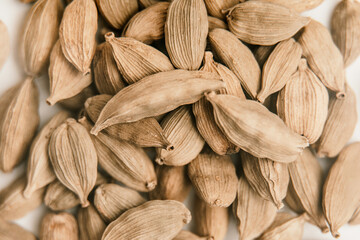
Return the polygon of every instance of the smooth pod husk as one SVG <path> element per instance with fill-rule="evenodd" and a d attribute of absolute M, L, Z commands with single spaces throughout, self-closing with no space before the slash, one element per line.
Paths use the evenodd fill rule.
<path fill-rule="evenodd" d="M 24 191 L 24 195 L 26 198 L 31 196 L 32 193 L 37 190 L 44 187 L 49 184 L 56 179 L 55 175 L 52 168 L 48 153 L 48 147 L 51 135 L 55 129 L 67 119 L 71 115 L 65 111 L 61 111 L 52 118 L 42 129 L 32 143 L 29 154 L 27 168 L 27 183 L 26 187 Z"/>
<path fill-rule="evenodd" d="M 240 2 L 239 0 L 204 0 L 204 2 L 205 4 L 209 15 L 215 17 L 219 19 L 226 19 L 226 14 L 223 10 L 229 9 L 230 8 L 234 6 Z"/>
<path fill-rule="evenodd" d="M 282 5 L 289 8 L 294 10 L 298 12 L 302 12 L 315 8 L 321 4 L 324 0 L 259 0 L 262 1 L 270 2 L 272 3 Z"/>
<path fill-rule="evenodd" d="M 182 203 L 172 200 L 152 200 L 154 201 L 149 201 L 137 207 L 131 209 L 122 214 L 119 218 L 112 222 L 106 229 L 102 238 L 102 240 L 129 239 L 137 240 L 146 239 L 154 239 L 171 240 L 180 232 L 183 226 L 191 221 L 191 213 Z"/>
<path fill-rule="evenodd" d="M 38 0 L 32 7 L 29 12 L 25 21 L 25 25 L 24 25 L 20 48 L 20 53 L 24 67 L 25 72 L 30 76 L 34 77 L 40 74 L 49 60 L 51 51 L 59 35 L 59 26 L 63 12 L 63 5 L 61 0 Z"/>
<path fill-rule="evenodd" d="M 194 103 L 200 99 L 205 92 L 217 90 L 224 88 L 225 84 L 215 74 L 202 71 L 173 70 L 173 71 L 162 72 L 148 76 L 137 82 L 119 91 L 105 106 L 102 110 L 96 122 L 94 127 L 91 131 L 92 134 L 96 134 L 103 129 L 112 125 L 120 123 L 133 122 L 149 117 L 157 116 L 170 111 L 182 105 Z"/>
<path fill-rule="evenodd" d="M 101 185 L 96 189 L 94 199 L 94 204 L 97 210 L 102 218 L 107 224 L 115 220 L 123 213 L 129 209 L 136 207 L 146 202 L 146 201 L 139 193 L 134 190 L 123 187 L 119 185 L 110 183 L 111 184 L 105 184 Z"/>
<path fill-rule="evenodd" d="M 0 20 L 0 70 L 1 70 L 8 57 L 10 53 L 10 38 L 8 30 L 5 24 Z"/>
<path fill-rule="evenodd" d="M 196 70 L 200 67 L 204 54 L 206 46 L 206 40 L 208 33 L 208 23 L 206 7 L 203 0 L 175 0 L 171 2 L 168 11 L 165 26 L 165 43 L 167 51 L 172 62 L 176 68 L 190 70 Z"/>
<path fill-rule="evenodd" d="M 292 37 L 294 35 L 302 28 L 309 23 L 310 19 L 302 16 L 295 11 L 280 5 L 262 1 L 247 1 L 236 5 L 230 9 L 227 15 L 227 19 L 229 28 L 239 39 L 253 45 L 272 45 Z"/>
<path fill-rule="evenodd" d="M 79 208 L 77 214 L 77 218 L 79 229 L 80 240 L 101 240 L 102 235 L 105 230 L 106 226 L 106 225 L 101 217 L 93 205 L 88 206 L 90 207 L 84 208 Z"/>
<path fill-rule="evenodd" d="M 322 202 L 323 210 L 332 234 L 335 238 L 339 238 L 341 234 L 337 231 L 350 220 L 359 205 L 360 193 L 356 190 L 360 183 L 360 175 L 358 174 L 360 170 L 360 164 L 358 164 L 360 153 L 360 142 L 355 142 L 344 148 L 340 153 L 337 159 L 331 168 L 328 175 L 323 188 L 323 197 Z"/>
<path fill-rule="evenodd" d="M 16 240 L 20 239 L 25 240 L 35 240 L 37 239 L 34 234 L 26 230 L 20 226 L 14 223 L 8 222 L 3 219 L 0 216 L 0 239 L 5 240 Z"/>
<path fill-rule="evenodd" d="M 90 72 L 90 67 L 96 48 L 96 42 L 95 38 L 97 30 L 98 14 L 94 0 L 74 0 L 66 7 L 60 26 L 59 33 L 59 37 L 63 53 L 67 60 L 74 65 L 76 69 L 85 74 Z"/>
<path fill-rule="evenodd" d="M 79 240 L 78 225 L 77 221 L 74 216 L 65 212 L 60 213 L 47 213 L 43 218 L 41 223 L 40 232 L 40 240 L 54 240 L 58 239 L 75 240 Z"/>
<path fill-rule="evenodd" d="M 208 16 L 208 22 L 209 32 L 214 29 L 217 28 L 228 29 L 227 24 L 223 21 L 215 17 Z"/>
<path fill-rule="evenodd" d="M 268 159 L 262 158 L 257 158 L 248 153 L 241 151 L 241 157 L 242 167 L 246 178 L 249 184 L 260 196 L 266 200 L 273 202 L 278 209 L 282 208 L 284 206 L 282 202 L 286 196 L 290 177 L 287 164 L 275 162 Z"/>
<path fill-rule="evenodd" d="M 32 78 L 26 78 L 24 81 L 7 90 L 0 98 L 0 170 L 4 172 L 10 172 L 24 159 L 30 144 L 36 132 L 39 122 L 39 117 L 38 108 L 39 104 L 38 99 L 38 90 Z"/>
<path fill-rule="evenodd" d="M 331 29 L 332 37 L 335 43 L 338 47 L 343 56 L 345 66 L 348 66 L 356 60 L 360 54 L 360 33 L 358 30 L 360 27 L 360 6 L 359 2 L 352 0 L 342 0 L 336 6 L 332 15 L 331 22 Z"/>
<path fill-rule="evenodd" d="M 86 128 L 76 121 L 75 119 L 69 118 L 52 133 L 49 144 L 49 155 L 55 173 L 60 182 L 72 191 L 77 194 L 83 207 L 89 206 L 88 195 L 95 185 L 97 174 L 97 168 L 98 162 L 96 150 L 91 138 Z"/>
<path fill-rule="evenodd" d="M 233 211 L 236 218 L 239 233 L 242 240 L 250 240 L 255 238 L 261 235 L 272 223 L 276 216 L 277 209 L 273 203 L 269 201 L 264 199 L 256 192 L 251 188 L 244 176 L 239 178 L 238 187 L 237 197 L 233 205 Z"/>
<path fill-rule="evenodd" d="M 198 236 L 195 234 L 189 231 L 183 230 L 172 240 L 208 240 L 208 238 L 206 237 L 202 237 Z"/>
<path fill-rule="evenodd" d="M 303 56 L 307 59 L 309 66 L 326 87 L 332 91 L 336 92 L 338 98 L 344 97 L 344 93 L 345 75 L 343 58 L 339 50 L 334 43 L 328 29 L 319 22 L 311 20 L 309 24 L 305 27 L 298 40 L 303 50 Z"/>
<path fill-rule="evenodd" d="M 243 88 L 250 96 L 251 98 L 255 99 L 257 95 L 260 90 L 261 80 L 261 71 L 259 66 L 254 56 L 248 47 L 238 40 L 235 35 L 228 31 L 224 29 L 213 29 L 209 34 L 208 38 L 213 51 L 220 59 L 237 77 L 240 81 Z"/>
<path fill-rule="evenodd" d="M 54 211 L 62 211 L 70 209 L 79 205 L 80 201 L 77 195 L 73 192 L 64 186 L 60 181 L 56 180 L 50 184 L 47 188 L 44 198 L 44 204 L 49 208 Z"/>
<path fill-rule="evenodd" d="M 263 103 L 267 97 L 276 92 L 282 89 L 285 85 L 291 79 L 291 75 L 296 72 L 296 70 L 300 62 L 302 53 L 302 49 L 300 45 L 292 38 L 281 42 L 276 46 L 267 59 L 264 65 L 262 73 L 262 86 L 260 91 L 257 96 L 258 100 Z"/>
<path fill-rule="evenodd" d="M 195 122 L 193 118 L 190 106 L 183 106 L 169 113 L 162 121 L 161 125 L 163 129 L 165 137 L 173 144 L 174 148 L 173 150 L 169 150 L 157 148 L 156 151 L 157 155 L 155 160 L 158 164 L 162 165 L 163 164 L 173 166 L 182 166 L 187 164 L 193 160 L 201 151 L 205 143 L 204 139 L 201 136 L 196 127 Z"/>
<path fill-rule="evenodd" d="M 234 96 L 226 95 L 217 95 L 213 92 L 207 95 L 207 99 L 213 104 L 215 119 L 217 123 L 229 140 L 242 149 L 256 157 L 263 158 L 268 158 L 274 161 L 287 163 L 296 160 L 297 157 L 309 144 L 307 139 L 291 131 L 279 117 L 272 113 L 260 103 L 250 100 L 243 100 Z"/>
<path fill-rule="evenodd" d="M 220 156 L 212 152 L 206 152 L 198 155 L 188 166 L 188 174 L 191 181 L 198 196 L 210 206 L 213 207 L 229 207 L 235 199 L 237 190 L 237 185 L 238 179 L 236 174 L 235 167 L 231 160 L 230 156 Z"/>
<path fill-rule="evenodd" d="M 294 73 L 279 94 L 277 100 L 277 112 L 280 118 L 284 121 L 287 126 L 295 132 L 304 136 L 308 139 L 310 144 L 315 143 L 321 135 L 327 118 L 329 97 L 327 89 L 317 77 L 309 68 L 305 59 L 302 59 L 299 65 L 297 72 Z"/>
<path fill-rule="evenodd" d="M 122 31 L 122 36 L 127 37 L 133 38 L 137 40 L 146 44 L 150 44 L 154 41 L 164 38 L 164 29 L 169 3 L 167 2 L 159 2 L 139 12 L 130 19 L 124 28 L 123 33 Z"/>

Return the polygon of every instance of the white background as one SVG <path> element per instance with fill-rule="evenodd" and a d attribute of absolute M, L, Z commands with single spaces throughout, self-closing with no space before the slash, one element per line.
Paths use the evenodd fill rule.
<path fill-rule="evenodd" d="M 20 63 L 18 55 L 18 47 L 21 34 L 21 29 L 26 15 L 31 5 L 22 3 L 18 0 L 0 0 L 0 18 L 7 26 L 10 32 L 11 44 L 11 54 L 0 73 L 0 94 L 10 87 L 23 80 L 25 76 Z M 56 107 L 49 107 L 45 101 L 48 95 L 48 79 L 44 77 L 35 79 L 40 91 L 40 106 L 41 126 L 49 120 L 50 118 L 59 109 Z M 325 0 L 324 3 L 315 9 L 303 14 L 312 17 L 321 22 L 329 28 L 331 14 L 335 6 L 340 1 L 336 0 Z M 16 222 L 33 233 L 38 234 L 41 219 L 47 208 L 42 206 Z M 358 113 L 360 113 L 360 58 L 347 69 L 347 77 L 348 81 L 358 96 Z M 330 234 L 323 235 L 316 227 L 306 223 L 303 239 L 310 240 L 325 240 L 332 239 Z M 0 190 L 12 182 L 12 181 L 25 172 L 25 165 L 22 164 L 9 174 L 0 173 Z M 340 229 L 341 239 L 346 240 L 353 240 L 360 239 L 360 225 L 358 226 L 345 226 Z M 236 229 L 233 218 L 231 218 L 230 228 L 226 240 L 231 240 L 238 239 L 238 235 Z M 319 159 L 326 172 L 330 166 L 333 163 L 334 159 Z M 360 120 L 351 141 L 360 140 Z M 189 199 L 185 202 L 187 203 L 192 199 Z"/>

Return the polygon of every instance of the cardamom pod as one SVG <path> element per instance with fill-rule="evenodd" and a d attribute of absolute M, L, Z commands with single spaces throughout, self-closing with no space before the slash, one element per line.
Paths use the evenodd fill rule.
<path fill-rule="evenodd" d="M 257 98 L 262 104 L 266 98 L 272 94 L 281 90 L 290 79 L 291 75 L 296 72 L 298 66 L 300 62 L 302 53 L 302 49 L 300 45 L 292 38 L 279 43 L 274 49 L 269 56 L 264 65 L 262 73 L 262 87 L 260 91 L 257 96 Z"/>
<path fill-rule="evenodd" d="M 236 5 L 230 9 L 227 15 L 227 20 L 230 31 L 234 33 L 241 40 L 250 44 L 257 45 L 273 45 L 279 42 L 290 38 L 295 35 L 298 31 L 309 23 L 310 19 L 302 16 L 295 11 L 283 6 L 263 1 L 248 1 Z"/>
<path fill-rule="evenodd" d="M 25 70 L 27 75 L 35 77 L 42 71 L 47 63 L 48 63 L 51 51 L 59 35 L 59 26 L 63 12 L 63 3 L 59 0 L 38 0 L 32 7 L 28 13 L 25 24 L 21 41 L 20 53 Z"/>
<path fill-rule="evenodd" d="M 191 232 L 184 230 L 183 230 L 172 240 L 208 240 L 208 238 L 206 237 L 200 237 L 196 235 Z"/>
<path fill-rule="evenodd" d="M 8 222 L 1 218 L 0 219 L 0 239 L 5 240 L 15 240 L 19 239 L 26 240 L 36 240 L 37 238 L 30 232 L 26 230 L 20 226 L 14 223 Z"/>
<path fill-rule="evenodd" d="M 154 201 L 149 201 L 139 206 L 129 210 L 124 213 L 107 227 L 103 235 L 102 240 L 129 239 L 139 240 L 140 239 L 151 239 L 172 240 L 181 230 L 183 226 L 191 221 L 191 213 L 182 203 L 172 200 L 152 200 Z"/>
<path fill-rule="evenodd" d="M 289 8 L 294 10 L 298 12 L 302 12 L 315 8 L 321 4 L 324 0 L 260 0 L 263 1 L 270 2 L 276 4 L 282 5 Z M 253 1 L 255 0 L 251 0 Z"/>
<path fill-rule="evenodd" d="M 354 213 L 352 217 L 348 223 L 351 225 L 359 225 L 360 223 L 360 208 L 358 207 Z"/>
<path fill-rule="evenodd" d="M 8 30 L 5 24 L 0 20 L 0 71 L 6 61 L 10 53 L 10 38 Z"/>
<path fill-rule="evenodd" d="M 277 111 L 279 116 L 285 123 L 291 129 L 295 132 L 304 136 L 308 139 L 310 144 L 315 143 L 321 135 L 327 118 L 329 97 L 327 89 L 325 87 L 317 77 L 309 68 L 307 64 L 306 59 L 302 59 L 299 65 L 297 72 L 294 73 L 279 94 L 277 100 Z"/>
<path fill-rule="evenodd" d="M 231 160 L 230 156 L 221 156 L 209 151 L 210 152 L 199 154 L 188 166 L 188 174 L 198 196 L 207 204 L 212 207 L 229 207 L 235 199 L 237 190 L 237 185 L 238 179 L 236 175 L 235 167 Z"/>
<path fill-rule="evenodd" d="M 208 23 L 206 7 L 203 0 L 173 0 L 170 5 L 168 11 L 165 26 L 165 42 L 166 48 L 173 65 L 177 68 L 189 70 L 196 70 L 200 67 L 204 54 L 206 46 L 206 40 L 208 33 Z"/>
<path fill-rule="evenodd" d="M 258 46 L 256 50 L 254 52 L 254 56 L 258 63 L 262 69 L 265 63 L 268 59 L 272 52 L 275 48 L 278 45 L 273 45 L 269 46 Z"/>
<path fill-rule="evenodd" d="M 24 191 L 24 197 L 29 198 L 33 192 L 48 185 L 56 179 L 55 175 L 52 168 L 48 153 L 48 147 L 51 135 L 55 129 L 67 119 L 70 115 L 66 111 L 61 111 L 52 118 L 43 128 L 37 136 L 33 141 L 30 150 L 27 167 L 27 183 L 26 187 Z"/>
<path fill-rule="evenodd" d="M 26 154 L 29 146 L 36 132 L 39 123 L 38 102 L 38 90 L 32 78 L 28 77 L 26 80 L 7 90 L 0 98 L 0 144 L 0 170 L 4 172 L 11 172 L 20 162 L 24 160 Z"/>
<path fill-rule="evenodd" d="M 97 211 L 94 207 L 93 205 L 88 205 L 90 206 L 86 208 L 82 208 L 78 209 L 77 215 L 77 219 L 79 228 L 80 240 L 101 240 L 103 232 L 105 231 L 106 225 Z"/>
<path fill-rule="evenodd" d="M 303 56 L 307 59 L 310 69 L 313 71 L 326 87 L 332 91 L 336 92 L 338 98 L 343 98 L 344 96 L 345 73 L 344 68 L 343 58 L 339 50 L 333 41 L 328 29 L 320 23 L 312 19 L 309 24 L 304 29 L 298 40 L 303 50 Z"/>
<path fill-rule="evenodd" d="M 208 22 L 209 32 L 214 29 L 217 28 L 228 29 L 227 24 L 223 21 L 215 17 L 208 16 Z"/>
<path fill-rule="evenodd" d="M 360 34 L 358 30 L 360 27 L 360 6 L 359 2 L 352 0 L 343 0 L 338 3 L 334 10 L 331 20 L 331 31 L 333 40 L 340 50 L 344 59 L 345 66 L 348 66 L 355 61 L 360 54 Z"/>
<path fill-rule="evenodd" d="M 207 10 L 209 15 L 215 17 L 219 19 L 224 19 L 226 18 L 226 14 L 222 11 L 232 7 L 239 3 L 239 0 L 204 0 Z"/>
<path fill-rule="evenodd" d="M 206 98 L 213 104 L 215 119 L 220 128 L 230 141 L 245 151 L 256 157 L 263 158 L 268 158 L 274 161 L 286 163 L 296 160 L 297 156 L 309 145 L 307 139 L 291 131 L 279 117 L 269 111 L 266 107 L 259 103 L 251 100 L 243 100 L 234 96 L 226 95 L 217 95 L 213 92 L 209 93 Z"/>
<path fill-rule="evenodd" d="M 41 223 L 40 232 L 40 240 L 51 240 L 58 239 L 77 240 L 79 239 L 78 234 L 78 224 L 74 216 L 65 212 L 55 214 L 57 213 L 49 213 L 44 216 Z"/>
<path fill-rule="evenodd" d="M 243 88 L 249 94 L 251 98 L 255 99 L 260 89 L 261 81 L 261 71 L 259 66 L 254 56 L 248 47 L 238 40 L 235 35 L 228 31 L 223 29 L 213 29 L 209 34 L 209 41 L 212 48 L 215 53 L 220 59 L 237 77 L 240 81 Z"/>
<path fill-rule="evenodd" d="M 266 200 L 273 202 L 278 209 L 280 209 L 284 206 L 282 201 L 286 196 L 290 177 L 287 165 L 288 164 L 275 162 L 265 158 L 257 158 L 241 150 L 241 161 L 244 173 L 245 176 L 249 184 L 260 196 Z"/>
<path fill-rule="evenodd" d="M 84 89 L 78 94 L 72 97 L 59 101 L 59 104 L 70 111 L 75 112 L 80 111 L 83 107 L 86 100 L 90 97 L 94 96 L 96 93 L 96 92 L 95 88 L 91 85 L 90 86 Z"/>
<path fill-rule="evenodd" d="M 352 217 L 359 205 L 360 193 L 356 189 L 360 182 L 360 175 L 358 174 L 360 170 L 360 166 L 358 162 L 360 154 L 360 142 L 356 142 L 349 145 L 342 150 L 334 164 L 332 166 L 329 172 L 323 188 L 323 200 L 322 204 L 326 219 L 329 224 L 332 235 L 337 238 L 340 237 L 339 228 L 346 224 Z"/>
<path fill-rule="evenodd" d="M 164 29 L 169 3 L 167 2 L 159 2 L 139 12 L 130 19 L 124 28 L 122 35 L 123 37 L 127 37 L 135 39 L 146 44 L 150 44 L 154 41 L 164 38 Z"/>
<path fill-rule="evenodd" d="M 101 14 L 112 27 L 117 29 L 121 29 L 126 23 L 130 18 L 138 12 L 138 1 L 128 0 L 118 0 L 114 1 L 110 0 L 96 0 L 97 5 L 99 10 Z"/>
<path fill-rule="evenodd" d="M 144 118 L 157 116 L 170 111 L 182 105 L 194 103 L 202 97 L 204 92 L 217 90 L 224 88 L 225 84 L 215 74 L 202 71 L 173 70 L 173 71 L 162 72 L 151 75 L 144 78 L 140 81 L 126 87 L 117 93 L 105 106 L 102 110 L 91 133 L 96 135 L 100 131 L 105 128 L 118 123 L 134 122 Z"/>
<path fill-rule="evenodd" d="M 122 214 L 129 209 L 136 207 L 146 202 L 146 201 L 139 193 L 134 190 L 123 187 L 116 184 L 103 184 L 98 187 L 95 192 L 94 200 L 94 204 L 98 212 L 102 218 L 107 224 L 115 220 Z"/>
<path fill-rule="evenodd" d="M 54 211 L 62 211 L 70 209 L 80 204 L 80 201 L 76 194 L 64 186 L 60 181 L 56 180 L 50 184 L 47 188 L 44 198 L 44 204 L 49 208 Z"/>
<path fill-rule="evenodd" d="M 173 144 L 174 150 L 169 151 L 165 149 L 156 148 L 157 156 L 155 160 L 159 165 L 182 166 L 187 164 L 193 160 L 200 153 L 203 148 L 205 142 L 198 131 L 195 125 L 195 122 L 191 113 L 190 106 L 183 106 L 173 111 L 164 118 L 161 123 L 162 129 L 163 127 L 165 137 Z"/>
<path fill-rule="evenodd" d="M 147 8 L 153 5 L 162 1 L 163 0 L 139 0 L 139 4 L 144 8 Z"/>
<path fill-rule="evenodd" d="M 95 38 L 97 30 L 98 15 L 96 5 L 93 0 L 74 0 L 66 7 L 60 26 L 59 33 L 59 37 L 63 53 L 67 60 L 74 65 L 76 69 L 85 74 L 90 73 L 90 67 L 96 48 L 96 42 Z"/>

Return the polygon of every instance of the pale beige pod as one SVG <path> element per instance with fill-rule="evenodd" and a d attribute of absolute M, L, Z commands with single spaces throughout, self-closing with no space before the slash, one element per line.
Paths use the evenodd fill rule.
<path fill-rule="evenodd" d="M 208 16 L 208 20 L 209 32 L 214 29 L 217 28 L 228 29 L 227 25 L 224 21 L 219 19 L 215 17 Z"/>
<path fill-rule="evenodd" d="M 358 207 L 354 213 L 352 217 L 348 223 L 351 225 L 359 225 L 360 223 L 360 208 Z"/>
<path fill-rule="evenodd" d="M 192 233 L 192 232 L 184 230 L 183 230 L 172 240 L 208 240 L 208 238 L 207 237 L 203 237 L 197 236 L 198 235 Z"/>
<path fill-rule="evenodd" d="M 49 208 L 54 211 L 62 211 L 70 209 L 79 205 L 80 201 L 76 194 L 64 186 L 60 181 L 56 180 L 50 184 L 49 185 L 46 190 L 46 192 L 44 198 L 44 204 Z"/>
<path fill-rule="evenodd" d="M 77 221 L 74 216 L 70 214 L 65 212 L 60 213 L 48 213 L 43 217 L 40 228 L 40 240 L 57 240 L 61 239 L 72 240 L 79 240 L 78 225 Z"/>
<path fill-rule="evenodd" d="M 259 0 L 262 1 L 270 2 L 272 3 L 282 5 L 292 9 L 298 12 L 302 12 L 315 8 L 321 4 L 324 0 Z"/>
<path fill-rule="evenodd" d="M 96 0 L 97 5 L 101 14 L 111 26 L 117 29 L 121 29 L 128 21 L 130 18 L 138 12 L 138 1 L 130 0 L 115 0 L 117 1 L 109 0 Z"/>
<path fill-rule="evenodd" d="M 126 37 L 115 38 L 114 33 L 110 32 L 105 35 L 106 42 L 110 44 L 115 61 L 120 72 L 124 79 L 128 84 L 132 84 L 142 79 L 147 76 L 160 72 L 163 72 L 173 70 L 174 68 L 167 56 L 155 48 L 139 41 L 135 39 Z"/>
<path fill-rule="evenodd" d="M 205 143 L 204 139 L 201 136 L 196 127 L 195 122 L 193 118 L 191 110 L 189 106 L 183 106 L 173 111 L 164 118 L 161 123 L 162 129 L 163 127 L 165 137 L 174 145 L 174 149 L 170 151 L 169 150 L 157 148 L 156 151 L 157 155 L 155 160 L 158 164 L 162 165 L 163 164 L 173 166 L 183 166 L 187 164 L 197 157 L 197 156 L 201 151 Z"/>
<path fill-rule="evenodd" d="M 249 94 L 251 98 L 255 99 L 257 95 L 260 90 L 261 82 L 261 71 L 259 66 L 254 56 L 248 47 L 244 45 L 241 41 L 237 39 L 235 35 L 228 31 L 224 29 L 213 29 L 209 34 L 208 38 L 212 49 L 215 53 L 220 59 L 237 77 L 240 81 L 243 88 Z"/>
<path fill-rule="evenodd" d="M 8 222 L 3 219 L 0 216 L 0 239 L 5 240 L 15 240 L 19 239 L 24 240 L 35 240 L 37 239 L 34 234 L 26 230 L 20 226 L 14 223 Z"/>
<path fill-rule="evenodd" d="M 38 90 L 32 78 L 28 78 L 7 90 L 0 98 L 0 170 L 4 172 L 9 172 L 24 159 L 30 144 L 35 134 L 39 123 L 38 102 Z"/>
<path fill-rule="evenodd" d="M 90 207 L 84 208 L 79 208 L 77 214 L 77 218 L 79 229 L 80 240 L 100 240 L 104 231 L 105 231 L 106 225 L 101 217 L 93 205 L 88 206 Z"/>
<path fill-rule="evenodd" d="M 122 36 L 127 37 L 133 38 L 146 44 L 150 44 L 154 41 L 162 39 L 164 36 L 164 29 L 169 3 L 167 2 L 159 2 L 139 12 L 130 19 L 124 28 L 123 33 L 122 31 Z"/>
<path fill-rule="evenodd" d="M 189 163 L 188 168 L 188 174 L 198 196 L 207 204 L 212 207 L 229 207 L 235 199 L 237 190 L 237 185 L 238 179 L 236 173 L 235 167 L 231 160 L 230 156 L 220 156 L 210 151 L 198 155 L 194 160 Z"/>
<path fill-rule="evenodd" d="M 302 59 L 299 65 L 297 72 L 294 73 L 279 94 L 277 100 L 277 112 L 279 116 L 285 123 L 291 129 L 295 132 L 304 136 L 308 139 L 310 144 L 315 143 L 321 135 L 327 118 L 329 97 L 327 89 L 317 77 L 309 68 L 307 65 L 306 59 Z"/>
<path fill-rule="evenodd" d="M 348 66 L 356 60 L 360 54 L 360 33 L 358 30 L 360 27 L 360 5 L 358 1 L 352 0 L 341 0 L 335 8 L 331 20 L 331 31 L 333 40 L 340 50 L 343 56 L 345 66 Z"/>
<path fill-rule="evenodd" d="M 344 97 L 344 93 L 345 75 L 343 58 L 340 51 L 334 43 L 328 29 L 319 22 L 312 19 L 309 24 L 305 27 L 298 40 L 303 50 L 303 56 L 307 59 L 309 66 L 326 87 L 332 91 L 336 92 L 338 98 Z"/>
<path fill-rule="evenodd" d="M 10 53 L 10 38 L 8 30 L 5 24 L 0 20 L 0 71 L 6 61 Z"/>
<path fill-rule="evenodd" d="M 171 240 L 180 232 L 184 225 L 189 223 L 191 220 L 191 213 L 182 203 L 172 200 L 152 200 L 154 201 L 149 201 L 137 207 L 131 209 L 122 214 L 119 218 L 112 222 L 106 229 L 101 240 L 131 239 L 133 240 L 152 239 Z"/>
<path fill-rule="evenodd" d="M 27 183 L 26 187 L 24 191 L 24 195 L 26 198 L 30 197 L 33 192 L 39 189 L 44 187 L 49 184 L 56 179 L 55 175 L 52 168 L 48 153 L 48 147 L 51 135 L 56 128 L 58 126 L 64 122 L 71 115 L 67 112 L 61 111 L 54 116 L 42 129 L 32 143 L 29 154 L 27 168 Z"/>
<path fill-rule="evenodd" d="M 105 128 L 118 123 L 134 122 L 144 118 L 156 116 L 166 113 L 182 105 L 190 104 L 199 100 L 205 92 L 217 90 L 224 88 L 225 84 L 219 80 L 219 76 L 209 72 L 199 71 L 173 70 L 172 71 L 162 72 L 148 76 L 137 82 L 121 90 L 105 105 L 100 114 L 91 133 L 96 135 L 100 131 Z"/>
<path fill-rule="evenodd" d="M 260 196 L 269 201 L 273 202 L 278 209 L 282 208 L 284 205 L 282 202 L 286 196 L 288 188 L 290 178 L 287 164 L 275 162 L 268 159 L 262 158 L 257 158 L 248 153 L 241 151 L 241 161 L 244 174 L 249 184 Z"/>
<path fill-rule="evenodd" d="M 168 10 L 167 19 L 165 25 L 165 42 L 167 51 L 172 62 L 176 68 L 190 70 L 196 70 L 200 67 L 204 54 L 206 46 L 206 40 L 208 33 L 208 23 L 206 7 L 203 0 L 175 0 L 171 2 Z"/>
<path fill-rule="evenodd" d="M 59 35 L 59 26 L 63 12 L 63 3 L 59 0 L 38 0 L 31 8 L 26 18 L 21 41 L 20 49 L 20 53 L 26 74 L 35 77 L 41 73 L 47 63 L 48 63 L 51 51 Z"/>
<path fill-rule="evenodd" d="M 140 5 L 144 8 L 147 8 L 153 5 L 162 1 L 163 0 L 140 0 L 138 1 Z"/>
<path fill-rule="evenodd" d="M 77 112 L 81 110 L 84 106 L 85 101 L 90 97 L 94 96 L 96 93 L 96 89 L 92 86 L 94 85 L 90 85 L 90 86 L 84 89 L 78 94 L 72 97 L 59 101 L 59 104 L 66 109 L 73 112 Z"/>
<path fill-rule="evenodd" d="M 295 133 L 287 127 L 283 121 L 276 115 L 272 113 L 264 106 L 258 102 L 250 100 L 245 100 L 229 95 L 217 95 L 213 92 L 207 95 L 207 99 L 213 104 L 215 119 L 217 123 L 229 140 L 242 149 L 256 157 L 263 158 L 268 158 L 274 161 L 287 163 L 296 160 L 297 156 L 309 145 L 307 139 Z"/>
<path fill-rule="evenodd" d="M 90 72 L 90 67 L 96 48 L 96 42 L 95 38 L 97 30 L 98 15 L 96 5 L 94 0 L 74 0 L 66 7 L 60 26 L 59 33 L 59 37 L 63 53 L 67 60 L 71 63 L 81 72 L 85 74 Z"/>
<path fill-rule="evenodd" d="M 239 39 L 253 45 L 272 45 L 292 37 L 302 28 L 309 23 L 310 19 L 302 16 L 295 11 L 280 5 L 262 1 L 248 1 L 236 5 L 230 9 L 227 15 L 227 19 L 229 28 Z"/>
<path fill-rule="evenodd" d="M 204 0 L 207 10 L 209 15 L 215 17 L 219 19 L 225 19 L 226 17 L 226 15 L 225 10 L 226 10 L 234 6 L 240 2 L 239 0 Z"/>
<path fill-rule="evenodd" d="M 329 224 L 332 235 L 337 238 L 341 236 L 338 230 L 350 220 L 357 209 L 359 205 L 360 193 L 357 189 L 360 183 L 360 175 L 358 174 L 360 170 L 359 158 L 360 154 L 360 142 L 355 142 L 344 148 L 340 153 L 337 159 L 331 168 L 328 175 L 323 188 L 323 193 L 322 204 L 326 219 Z"/>

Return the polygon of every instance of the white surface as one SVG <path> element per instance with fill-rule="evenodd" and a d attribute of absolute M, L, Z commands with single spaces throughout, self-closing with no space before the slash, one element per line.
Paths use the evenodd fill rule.
<path fill-rule="evenodd" d="M 11 55 L 0 72 L 0 94 L 10 87 L 23 80 L 25 76 L 18 58 L 18 40 L 22 34 L 21 30 L 25 17 L 30 5 L 21 3 L 19 0 L 0 0 L 0 18 L 8 27 L 10 34 L 12 46 Z M 57 111 L 57 107 L 50 107 L 46 104 L 45 100 L 48 94 L 48 82 L 47 78 L 43 77 L 35 80 L 40 90 L 40 106 L 41 126 L 48 121 L 53 114 Z M 323 4 L 314 10 L 305 13 L 305 15 L 310 16 L 321 22 L 327 26 L 329 26 L 330 17 L 333 9 L 339 0 L 325 0 Z M 46 210 L 44 206 L 32 212 L 25 217 L 15 222 L 34 233 L 38 234 L 41 218 Z M 358 113 L 360 113 L 360 58 L 347 69 L 347 77 L 348 81 L 358 96 Z M 319 229 L 309 224 L 306 224 L 303 239 L 308 240 L 326 240 L 333 239 L 330 234 L 323 235 Z M 9 174 L 0 173 L 0 189 L 4 188 L 25 171 L 25 165 L 22 164 Z M 342 240 L 353 240 L 360 239 L 360 225 L 355 227 L 345 226 L 340 230 Z M 233 218 L 231 218 L 231 222 L 228 234 L 226 240 L 231 240 L 238 239 L 238 236 Z M 360 120 L 353 136 L 351 141 L 360 140 Z M 329 160 L 321 159 L 321 163 L 327 170 L 334 160 Z"/>

